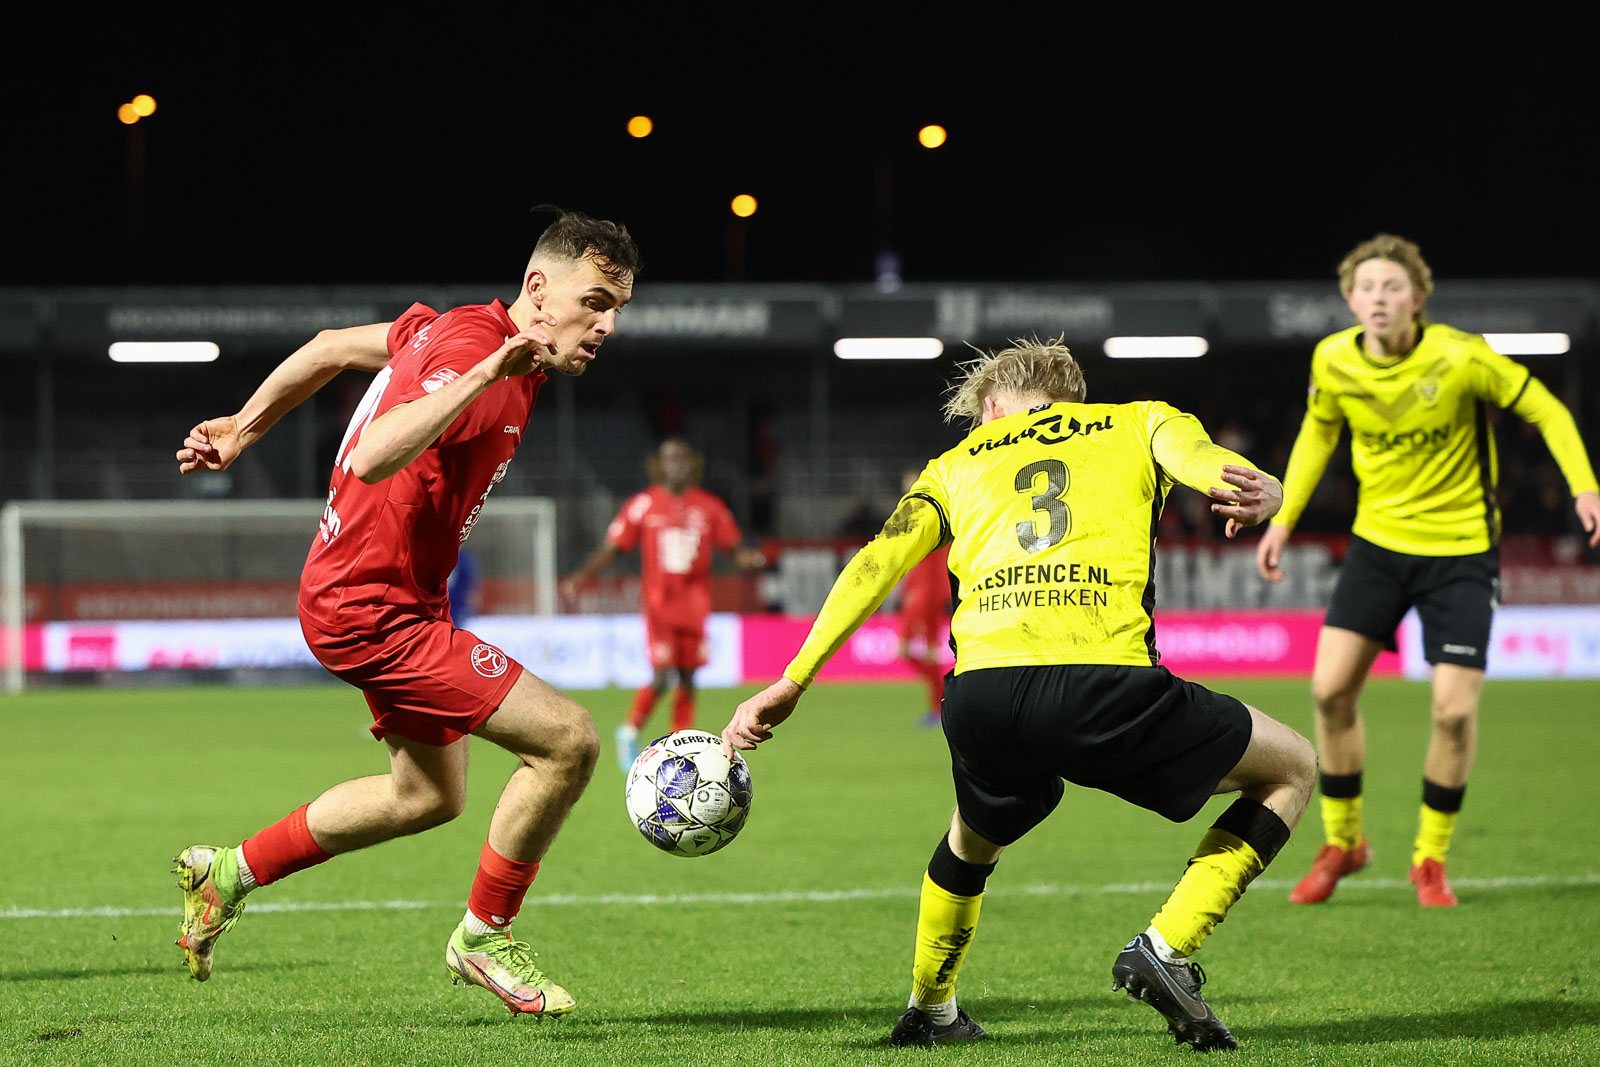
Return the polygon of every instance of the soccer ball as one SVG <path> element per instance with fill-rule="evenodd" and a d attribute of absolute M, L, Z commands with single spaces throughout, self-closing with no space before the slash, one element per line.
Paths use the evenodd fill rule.
<path fill-rule="evenodd" d="M 661 850 L 677 856 L 691 857 L 709 854 L 726 846 L 745 824 L 753 792 L 747 763 L 736 751 L 731 764 L 722 751 L 721 737 L 698 730 L 681 730 L 656 739 L 642 750 L 632 765 L 625 782 L 625 799 L 629 818 L 645 839 Z"/>

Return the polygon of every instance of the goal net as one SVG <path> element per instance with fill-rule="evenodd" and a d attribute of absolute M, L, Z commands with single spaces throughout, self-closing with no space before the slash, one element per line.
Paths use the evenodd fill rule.
<path fill-rule="evenodd" d="M 316 668 L 300 632 L 296 609 L 299 575 L 325 505 L 321 499 L 257 501 L 138 501 L 14 502 L 0 510 L 0 656 L 8 692 L 21 691 L 30 678 L 155 670 L 192 671 Z M 481 515 L 463 549 L 477 575 L 476 611 L 485 616 L 553 615 L 556 610 L 556 518 L 553 500 L 497 496 Z"/>

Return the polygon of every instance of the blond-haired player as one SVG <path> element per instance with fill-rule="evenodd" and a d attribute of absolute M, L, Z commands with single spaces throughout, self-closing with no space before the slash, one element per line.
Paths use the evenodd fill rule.
<path fill-rule="evenodd" d="M 1500 514 L 1495 499 L 1498 465 L 1487 409 L 1492 404 L 1537 425 L 1568 482 L 1590 545 L 1600 544 L 1600 494 L 1571 414 L 1525 367 L 1495 352 L 1482 337 L 1423 318 L 1434 279 L 1416 244 L 1397 236 L 1382 233 L 1354 248 L 1338 266 L 1339 285 L 1358 324 L 1321 340 L 1313 352 L 1308 407 L 1285 473 L 1286 501 L 1258 544 L 1257 563 L 1264 579 L 1281 581 L 1280 556 L 1345 427 L 1350 427 L 1352 464 L 1361 489 L 1349 547 L 1320 633 L 1312 681 L 1326 843 L 1289 899 L 1297 904 L 1326 901 L 1340 878 L 1368 866 L 1371 852 L 1361 821 L 1365 734 L 1356 701 L 1368 673 L 1408 608 L 1416 607 L 1422 623 L 1425 658 L 1432 666 L 1432 733 L 1423 768 L 1422 806 L 1409 874 L 1422 907 L 1456 905 L 1444 865 L 1477 745 L 1477 716 L 1499 579 Z"/>
<path fill-rule="evenodd" d="M 945 692 L 942 721 L 952 758 L 957 810 L 930 861 L 922 886 L 909 1004 L 889 1036 L 894 1045 L 921 1045 L 981 1038 L 985 1032 L 955 1005 L 955 981 L 975 929 L 987 879 L 1004 849 L 1048 816 L 1064 795 L 1063 780 L 1106 791 L 1174 821 L 1187 821 L 1216 793 L 1241 793 L 1205 835 L 1163 908 L 1113 961 L 1113 984 L 1160 1011 L 1176 1038 L 1199 1049 L 1234 1048 L 1236 1041 L 1199 994 L 1204 975 L 1189 958 L 1285 842 L 1309 798 L 1315 773 L 1313 749 L 1298 733 L 1235 699 L 1182 680 L 1157 665 L 1153 573 L 1154 531 L 1168 490 L 1176 481 L 1210 494 L 1230 536 L 1275 514 L 1282 500 L 1279 484 L 1236 454 L 1214 444 L 1196 419 L 1164 403 L 1086 404 L 1082 371 L 1063 344 L 1020 343 L 967 364 L 945 412 L 974 424 L 962 443 L 929 463 L 874 540 L 858 553 L 836 582 L 809 636 L 780 681 L 741 704 L 723 734 L 726 746 L 748 749 L 770 738 L 828 659 L 918 561 L 946 543 L 958 594 L 950 625 L 957 658 Z"/>

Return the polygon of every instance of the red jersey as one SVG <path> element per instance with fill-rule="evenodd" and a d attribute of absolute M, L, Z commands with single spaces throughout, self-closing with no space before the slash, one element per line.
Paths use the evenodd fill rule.
<path fill-rule="evenodd" d="M 503 479 L 545 377 L 542 372 L 500 379 L 475 399 L 418 458 L 389 478 L 368 486 L 349 471 L 349 456 L 365 428 L 377 415 L 443 387 L 499 348 L 517 330 L 503 302 L 460 307 L 442 314 L 417 303 L 392 324 L 387 341 L 391 361 L 377 375 L 357 409 L 337 453 L 325 511 L 303 570 L 299 600 L 300 612 L 339 630 L 376 630 L 400 615 L 448 619 L 447 579 L 493 487 Z"/>
<path fill-rule="evenodd" d="M 917 564 L 901 581 L 901 612 L 909 614 L 936 614 L 948 612 L 950 599 L 950 575 L 948 569 L 949 545 L 934 551 Z"/>
<path fill-rule="evenodd" d="M 741 533 L 726 505 L 713 494 L 693 486 L 676 495 L 661 486 L 653 486 L 630 497 L 608 528 L 605 539 L 625 552 L 639 544 L 641 551 L 642 590 L 646 613 L 672 626 L 700 627 L 711 610 L 709 578 L 713 547 L 728 551 L 740 542 Z"/>

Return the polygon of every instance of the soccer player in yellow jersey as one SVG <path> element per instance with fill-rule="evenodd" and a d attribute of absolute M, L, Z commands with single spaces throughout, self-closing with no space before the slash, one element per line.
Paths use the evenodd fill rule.
<path fill-rule="evenodd" d="M 1477 745 L 1477 713 L 1498 586 L 1500 517 L 1495 498 L 1498 461 L 1485 407 L 1495 405 L 1537 425 L 1566 478 L 1591 546 L 1600 543 L 1600 494 L 1570 412 L 1523 366 L 1493 351 L 1481 336 L 1423 320 L 1433 276 L 1415 243 L 1382 233 L 1352 250 L 1339 265 L 1340 287 L 1358 324 L 1321 340 L 1313 353 L 1308 408 L 1285 473 L 1286 501 L 1258 545 L 1258 570 L 1268 580 L 1281 581 L 1280 555 L 1347 423 L 1351 430 L 1352 465 L 1361 489 L 1350 542 L 1319 638 L 1312 680 L 1326 844 L 1289 898 L 1296 903 L 1320 903 L 1332 894 L 1339 878 L 1368 866 L 1371 851 L 1362 826 L 1362 778 L 1366 738 L 1356 699 L 1380 649 L 1393 648 L 1395 628 L 1409 607 L 1416 607 L 1422 622 L 1425 657 L 1432 666 L 1432 731 L 1425 759 L 1421 811 L 1410 875 L 1422 907 L 1457 905 L 1443 867 Z"/>
<path fill-rule="evenodd" d="M 1214 444 L 1196 419 L 1164 403 L 1087 404 L 1082 372 L 1064 345 L 1020 342 L 966 365 L 945 414 L 975 424 L 965 441 L 927 465 L 878 534 L 844 569 L 785 677 L 739 706 L 723 735 L 727 747 L 749 749 L 771 737 L 827 660 L 917 562 L 944 544 L 958 595 L 950 624 L 957 659 L 944 696 L 942 723 L 952 757 L 957 809 L 930 862 L 922 886 L 909 1005 L 889 1036 L 896 1046 L 979 1039 L 985 1032 L 955 1005 L 955 980 L 975 929 L 987 879 L 1003 850 L 1048 816 L 1064 795 L 1063 779 L 1115 795 L 1174 821 L 1187 821 L 1216 793 L 1241 793 L 1204 836 L 1167 902 L 1112 963 L 1113 984 L 1161 1012 L 1177 1040 L 1203 1050 L 1236 1047 L 1235 1040 L 1199 994 L 1204 975 L 1189 958 L 1285 842 L 1308 802 L 1315 775 L 1314 751 L 1301 735 L 1235 699 L 1181 680 L 1157 665 L 1153 573 L 1154 532 L 1167 492 L 1176 481 L 1211 495 L 1213 512 L 1228 517 L 1227 535 L 1266 520 L 1281 506 L 1281 486 L 1236 454 Z"/>

